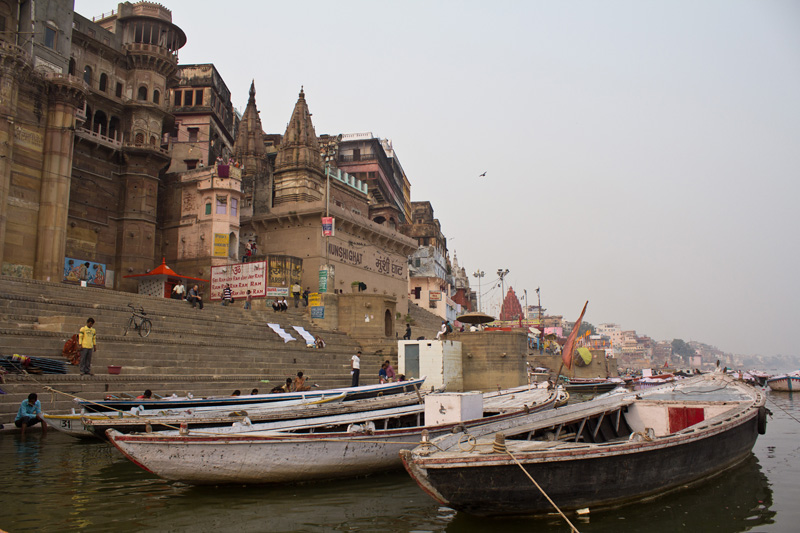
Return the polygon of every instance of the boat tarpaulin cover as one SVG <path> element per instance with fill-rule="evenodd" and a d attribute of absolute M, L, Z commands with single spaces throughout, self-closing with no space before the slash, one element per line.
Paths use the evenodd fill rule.
<path fill-rule="evenodd" d="M 574 359 L 578 366 L 582 366 L 589 365 L 592 360 L 592 353 L 588 348 L 584 347 L 577 348 L 578 357 Z"/>

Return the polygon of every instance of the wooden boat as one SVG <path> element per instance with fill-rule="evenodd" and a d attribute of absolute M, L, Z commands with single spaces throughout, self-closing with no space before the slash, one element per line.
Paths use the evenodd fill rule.
<path fill-rule="evenodd" d="M 658 387 L 666 384 L 674 382 L 679 379 L 683 379 L 673 374 L 670 373 L 666 374 L 661 374 L 641 377 L 634 380 L 633 385 L 634 390 L 646 390 L 654 387 Z"/>
<path fill-rule="evenodd" d="M 564 388 L 571 393 L 600 393 L 610 391 L 625 384 L 624 380 L 617 378 L 568 378 L 564 377 Z"/>
<path fill-rule="evenodd" d="M 85 411 L 100 412 L 112 410 L 125 411 L 142 406 L 146 409 L 190 409 L 202 407 L 236 408 L 246 404 L 278 402 L 292 400 L 304 400 L 329 396 L 336 396 L 342 393 L 346 393 L 345 401 L 390 395 L 406 392 L 414 392 L 422 386 L 426 378 L 422 377 L 418 379 L 374 385 L 366 385 L 357 387 L 285 393 L 213 397 L 204 398 L 182 397 L 144 400 L 140 399 L 115 399 L 92 401 L 81 401 L 77 402 Z"/>
<path fill-rule="evenodd" d="M 721 374 L 700 376 L 638 393 L 612 394 L 593 401 L 570 405 L 562 409 L 483 425 L 464 432 L 444 436 L 401 453 L 406 469 L 423 490 L 443 505 L 475 515 L 529 515 L 555 512 L 543 492 L 563 511 L 611 507 L 660 494 L 704 479 L 732 467 L 749 457 L 757 436 L 766 430 L 765 395 L 760 390 Z"/>
<path fill-rule="evenodd" d="M 766 380 L 766 382 L 772 391 L 781 392 L 785 392 L 800 391 L 800 372 L 792 372 L 794 373 L 776 376 Z"/>
<path fill-rule="evenodd" d="M 111 427 L 129 431 L 138 429 L 143 431 L 149 426 L 164 429 L 172 426 L 178 427 L 182 424 L 187 424 L 193 427 L 211 427 L 230 424 L 248 418 L 252 420 L 267 420 L 287 418 L 301 418 L 311 416 L 305 408 L 336 405 L 344 400 L 346 392 L 338 395 L 318 398 L 291 400 L 264 404 L 244 404 L 234 409 L 208 406 L 182 410 L 133 409 L 129 412 L 89 412 L 60 414 L 44 413 L 43 417 L 48 426 L 74 437 L 81 438 L 105 438 L 104 430 Z M 386 397 L 402 396 L 409 403 L 419 401 L 416 394 L 405 394 Z"/>
<path fill-rule="evenodd" d="M 301 421 L 284 421 L 266 424 L 255 424 L 248 428 L 214 428 L 210 431 L 205 430 L 124 435 L 113 430 L 107 432 L 108 439 L 130 460 L 145 469 L 164 478 L 194 484 L 302 482 L 325 479 L 357 476 L 401 467 L 399 450 L 419 442 L 423 429 L 437 436 L 463 427 L 469 428 L 495 420 L 506 419 L 553 407 L 558 391 L 542 388 L 488 396 L 477 417 L 463 420 L 451 417 L 448 421 L 426 425 L 426 417 L 432 419 L 449 411 L 449 403 L 456 394 L 433 394 L 426 397 L 426 406 L 411 406 Z"/>
<path fill-rule="evenodd" d="M 300 406 L 278 409 L 263 407 L 251 410 L 227 410 L 213 418 L 206 413 L 200 416 L 184 415 L 161 415 L 145 419 L 127 418 L 121 420 L 117 417 L 93 418 L 83 420 L 84 428 L 99 438 L 106 439 L 106 429 L 114 429 L 123 433 L 154 431 L 160 431 L 178 428 L 185 425 L 189 429 L 220 427 L 230 426 L 237 423 L 248 424 L 273 421 L 307 419 L 352 413 L 359 413 L 408 405 L 419 404 L 427 393 L 406 393 L 380 397 L 368 398 L 346 402 L 332 401 L 328 398 Z"/>

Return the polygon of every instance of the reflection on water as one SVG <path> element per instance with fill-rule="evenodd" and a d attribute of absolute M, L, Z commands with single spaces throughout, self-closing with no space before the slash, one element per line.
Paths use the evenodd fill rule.
<path fill-rule="evenodd" d="M 26 531 L 255 531 L 295 531 L 482 532 L 501 529 L 505 532 L 528 531 L 564 531 L 568 529 L 559 517 L 501 519 L 480 519 L 437 505 L 403 472 L 347 481 L 276 487 L 197 487 L 163 481 L 131 464 L 107 443 L 83 442 L 51 431 L 46 438 L 33 430 L 23 440 L 18 434 L 0 433 L 0 472 L 5 496 L 0 511 L 0 529 L 16 533 Z M 771 394 L 769 407 L 775 414 L 765 435 L 759 438 L 752 456 L 737 467 L 697 485 L 650 501 L 572 519 L 581 531 L 641 531 L 658 532 L 689 531 L 796 531 L 800 520 L 800 421 L 800 398 L 787 394 Z"/>
<path fill-rule="evenodd" d="M 625 531 L 645 530 L 651 533 L 681 531 L 691 524 L 690 531 L 745 531 L 756 526 L 772 523 L 775 513 L 770 508 L 772 504 L 772 490 L 757 458 L 752 456 L 724 475 L 720 475 L 692 487 L 677 491 L 648 502 L 628 505 L 617 509 L 593 513 L 579 517 L 574 516 L 569 518 L 581 532 L 598 531 L 608 531 L 612 527 Z M 499 527 L 505 532 L 558 529 L 559 524 L 564 529 L 564 521 L 558 516 L 522 519 L 478 519 L 459 512 L 447 530 L 463 532 L 472 531 L 476 532 Z"/>

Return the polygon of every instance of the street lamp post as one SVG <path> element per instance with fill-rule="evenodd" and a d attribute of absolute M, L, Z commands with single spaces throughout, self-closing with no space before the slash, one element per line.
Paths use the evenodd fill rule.
<path fill-rule="evenodd" d="M 335 163 L 337 156 L 338 148 L 338 144 L 341 140 L 341 134 L 335 138 L 331 138 L 323 148 L 325 165 L 326 189 L 325 200 L 325 216 L 330 217 L 329 211 L 330 201 L 330 166 Z M 329 268 L 329 236 L 326 236 L 325 242 L 326 256 L 326 268 Z"/>
<path fill-rule="evenodd" d="M 485 272 L 483 271 L 479 270 L 472 274 L 472 275 L 478 279 L 479 286 L 478 297 L 478 312 L 482 312 L 481 305 L 481 278 L 485 276 Z"/>

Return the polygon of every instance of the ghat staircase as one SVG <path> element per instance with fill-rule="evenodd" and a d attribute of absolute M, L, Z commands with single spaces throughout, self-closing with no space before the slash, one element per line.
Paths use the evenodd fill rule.
<path fill-rule="evenodd" d="M 243 310 L 241 301 L 226 307 L 217 302 L 207 302 L 204 310 L 194 309 L 187 302 L 96 288 L 0 276 L 0 355 L 18 354 L 64 360 L 61 354 L 64 343 L 84 325 L 88 317 L 95 318 L 99 349 L 93 354 L 92 376 L 81 376 L 76 366 L 68 365 L 68 374 L 4 375 L 0 390 L 0 423 L 12 423 L 21 401 L 31 392 L 38 392 L 45 411 L 62 411 L 74 406 L 69 396 L 45 392 L 45 386 L 82 398 L 97 399 L 109 394 L 139 394 L 147 388 L 158 394 L 226 395 L 237 389 L 245 393 L 256 387 L 264 393 L 301 371 L 322 389 L 350 385 L 350 357 L 363 346 L 356 340 L 341 332 L 319 329 L 312 324 L 306 308 L 290 306 L 287 312 L 277 313 L 270 309 Z M 363 353 L 362 359 L 361 384 L 376 383 L 381 361 L 391 359 L 396 365 L 396 342 L 387 338 L 384 350 Z M 145 310 L 153 325 L 151 335 L 142 339 L 134 330 L 122 335 L 131 313 L 128 303 Z M 413 335 L 431 338 L 438 327 L 439 319 L 412 304 Z M 322 336 L 327 346 L 323 349 L 309 348 L 292 326 L 301 326 L 311 334 Z M 276 323 L 298 340 L 285 343 L 266 323 Z M 119 375 L 109 374 L 109 365 L 122 367 Z M 401 338 L 405 328 L 405 322 L 398 320 L 397 329 Z"/>

